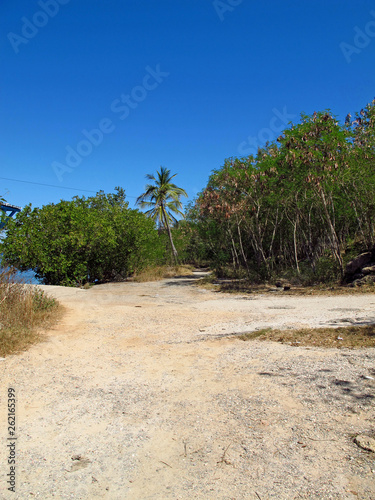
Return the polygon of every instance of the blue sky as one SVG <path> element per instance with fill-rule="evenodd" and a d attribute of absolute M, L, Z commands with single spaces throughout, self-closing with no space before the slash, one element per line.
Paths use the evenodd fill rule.
<path fill-rule="evenodd" d="M 275 139 L 290 120 L 297 122 L 301 112 L 311 113 L 329 108 L 342 121 L 348 112 L 358 111 L 375 97 L 375 4 L 371 1 L 316 0 L 312 1 L 192 0 L 2 0 L 0 6 L 0 136 L 0 176 L 29 183 L 0 179 L 0 193 L 10 204 L 39 206 L 80 195 L 89 196 L 100 190 L 111 193 L 118 184 L 125 189 L 131 208 L 145 187 L 145 176 L 163 166 L 178 174 L 175 180 L 193 199 L 204 187 L 212 170 L 220 167 L 228 157 L 250 154 L 268 139 Z"/>

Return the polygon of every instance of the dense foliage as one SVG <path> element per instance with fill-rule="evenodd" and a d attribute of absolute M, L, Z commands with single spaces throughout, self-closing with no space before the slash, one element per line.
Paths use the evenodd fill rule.
<path fill-rule="evenodd" d="M 351 252 L 368 250 L 374 247 L 375 241 L 375 99 L 352 118 L 349 114 L 344 124 L 340 124 L 330 111 L 316 112 L 310 116 L 303 114 L 299 123 L 290 125 L 274 142 L 259 149 L 256 157 L 228 158 L 222 167 L 212 173 L 207 186 L 187 209 L 185 220 L 177 221 L 175 216 L 182 215 L 180 197 L 187 193 L 173 183 L 170 171 L 162 167 L 156 176 L 147 175 L 151 182 L 137 201 L 140 206 L 149 210 L 145 214 L 128 208 L 123 189 L 116 187 L 116 193 L 106 195 L 102 192 L 91 198 L 78 198 L 33 209 L 29 205 L 7 223 L 7 236 L 1 246 L 5 262 L 21 270 L 32 270 L 48 284 L 70 284 L 109 280 L 130 275 L 149 266 L 168 263 L 168 246 L 172 251 L 172 260 L 184 263 L 209 265 L 223 274 L 230 272 L 263 280 L 277 274 L 285 274 L 325 281 L 342 277 Z"/>
<path fill-rule="evenodd" d="M 357 114 L 354 121 L 349 114 L 344 125 L 340 125 L 329 111 L 315 113 L 311 116 L 303 115 L 299 124 L 293 124 L 274 142 L 259 150 L 256 157 L 233 158 L 226 160 L 223 166 L 212 174 L 207 185 L 187 214 L 196 256 L 213 262 L 218 272 L 230 263 L 234 269 L 244 269 L 250 275 L 257 271 L 258 276 L 266 278 L 283 269 L 294 268 L 298 275 L 302 269 L 315 274 L 319 271 L 323 279 L 343 274 L 345 251 L 349 244 L 357 240 L 366 248 L 373 247 L 375 239 L 375 100 Z M 331 260 L 327 270 L 317 269 L 325 266 L 325 259 Z"/>
<path fill-rule="evenodd" d="M 46 284 L 83 284 L 89 281 L 102 281 L 125 277 L 133 272 L 155 263 L 163 257 L 164 247 L 155 228 L 153 221 L 137 210 L 129 210 L 123 189 L 117 188 L 116 194 L 106 194 L 99 192 L 95 197 L 76 197 L 71 200 L 32 209 L 27 205 L 16 217 L 7 221 L 7 235 L 1 246 L 4 261 L 22 271 L 32 269 Z"/>

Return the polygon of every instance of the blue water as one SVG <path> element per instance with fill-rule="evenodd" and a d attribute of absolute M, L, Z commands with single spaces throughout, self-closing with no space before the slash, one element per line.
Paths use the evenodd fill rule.
<path fill-rule="evenodd" d="M 21 281 L 25 283 L 32 284 L 41 284 L 41 280 L 40 280 L 35 277 L 35 273 L 32 271 L 27 271 L 25 272 L 18 272 L 15 274 L 14 281 Z M 5 268 L 0 267 L 0 271 L 1 271 Z"/>
<path fill-rule="evenodd" d="M 15 276 L 15 280 L 21 279 L 23 282 L 31 284 L 40 284 L 42 280 L 38 280 L 35 276 L 35 273 L 32 271 L 27 271 L 25 272 L 17 272 Z M 1 266 L 2 255 L 0 252 L 0 270 L 1 272 L 4 268 L 5 267 Z M 0 231 L 0 242 L 2 241 L 1 240 L 4 236 L 4 231 Z"/>
<path fill-rule="evenodd" d="M 16 279 L 22 279 L 23 282 L 33 284 L 41 284 L 41 280 L 37 279 L 32 271 L 28 271 L 26 272 L 17 272 L 16 277 Z"/>
<path fill-rule="evenodd" d="M 41 284 L 41 280 L 37 279 L 34 272 L 32 271 L 28 271 L 24 272 L 17 272 L 15 275 L 15 281 L 21 280 L 22 282 L 30 284 Z M 5 268 L 1 266 L 1 253 L 0 255 L 0 272 L 4 270 Z"/>

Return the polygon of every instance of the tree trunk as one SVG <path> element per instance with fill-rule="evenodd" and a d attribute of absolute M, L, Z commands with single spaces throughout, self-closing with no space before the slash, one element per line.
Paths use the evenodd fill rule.
<path fill-rule="evenodd" d="M 229 232 L 231 240 L 232 246 L 234 269 L 239 268 L 240 266 L 240 264 L 236 248 L 235 243 L 232 236 L 230 232 Z"/>
<path fill-rule="evenodd" d="M 165 225 L 166 226 L 170 242 L 173 258 L 175 265 L 179 264 L 178 263 L 178 254 L 173 242 L 172 235 L 167 216 L 163 205 L 161 206 Z"/>
<path fill-rule="evenodd" d="M 334 256 L 338 262 L 341 276 L 342 278 L 344 274 L 343 267 L 343 262 L 341 254 L 340 245 L 339 241 L 328 210 L 326 199 L 324 194 L 323 189 L 320 190 L 320 196 L 323 202 L 323 207 L 327 222 L 330 230 L 330 234 L 331 246 Z"/>
<path fill-rule="evenodd" d="M 294 254 L 296 266 L 297 273 L 300 274 L 300 270 L 298 261 L 297 242 L 296 234 L 297 232 L 297 226 L 298 216 L 297 218 L 294 222 L 293 234 L 294 250 Z"/>
<path fill-rule="evenodd" d="M 242 240 L 240 228 L 240 225 L 237 221 L 237 226 L 239 239 L 240 249 L 241 253 L 248 275 L 250 274 L 249 268 L 246 256 L 244 250 L 242 242 Z"/>

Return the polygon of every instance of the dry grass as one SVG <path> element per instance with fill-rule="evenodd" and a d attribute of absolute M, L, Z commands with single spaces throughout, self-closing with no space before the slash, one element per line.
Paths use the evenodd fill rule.
<path fill-rule="evenodd" d="M 182 265 L 178 266 L 159 266 L 146 269 L 138 273 L 133 277 L 133 281 L 138 282 L 158 281 L 167 278 L 182 276 L 188 276 L 192 274 L 193 267 L 186 265 Z"/>
<path fill-rule="evenodd" d="M 246 341 L 257 339 L 265 341 L 270 341 L 279 342 L 295 346 L 309 346 L 331 348 L 362 348 L 375 347 L 375 325 L 367 325 L 363 326 L 353 326 L 334 328 L 310 328 L 291 330 L 266 329 L 247 333 L 238 336 L 239 339 Z"/>
<path fill-rule="evenodd" d="M 30 285 L 15 281 L 14 272 L 10 271 L 0 271 L 0 356 L 3 357 L 9 354 L 21 351 L 31 344 L 35 343 L 41 338 L 37 328 L 48 326 L 53 323 L 59 315 L 60 309 L 56 300 L 47 296 L 43 291 Z"/>
<path fill-rule="evenodd" d="M 212 291 L 237 294 L 256 294 L 271 293 L 283 295 L 308 296 L 325 296 L 362 294 L 375 293 L 375 284 L 364 285 L 360 287 L 351 287 L 347 285 L 329 285 L 319 284 L 312 286 L 299 286 L 291 285 L 289 291 L 282 288 L 277 288 L 272 282 L 260 284 L 253 283 L 246 280 L 226 279 L 218 279 L 211 275 L 200 280 L 196 284 Z"/>

